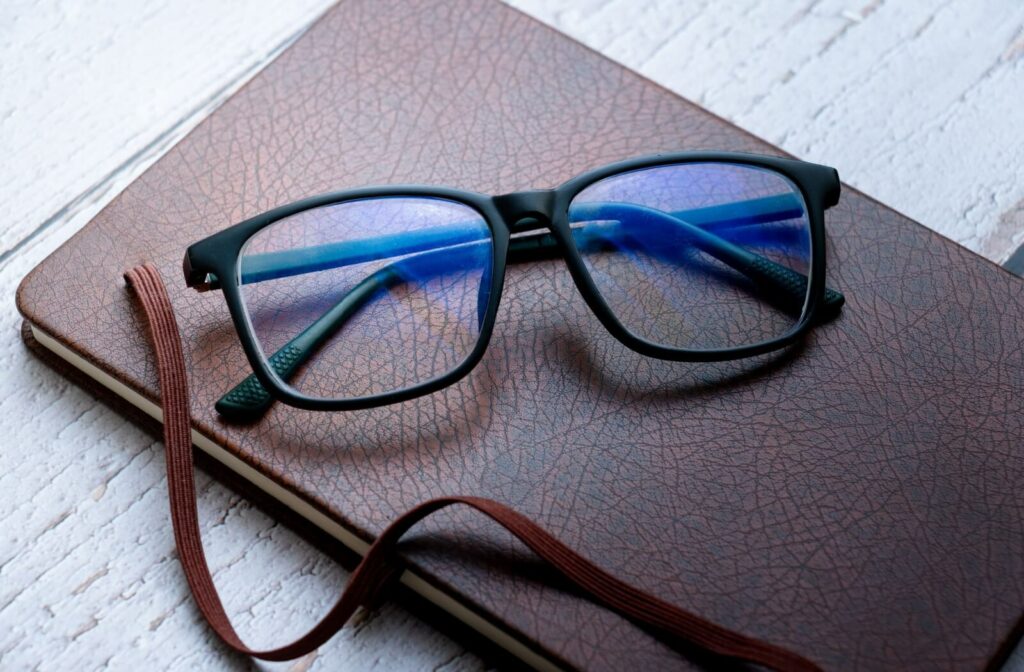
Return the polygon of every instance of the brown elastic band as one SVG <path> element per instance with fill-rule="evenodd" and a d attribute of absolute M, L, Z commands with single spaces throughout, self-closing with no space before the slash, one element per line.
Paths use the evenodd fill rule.
<path fill-rule="evenodd" d="M 154 265 L 148 264 L 129 270 L 124 277 L 136 291 L 146 315 L 157 361 L 163 410 L 171 514 L 178 553 L 197 606 L 215 632 L 234 650 L 261 659 L 276 661 L 289 660 L 312 652 L 343 627 L 359 606 L 371 606 L 384 588 L 402 572 L 396 549 L 400 537 L 421 519 L 440 509 L 456 503 L 471 506 L 506 528 L 567 580 L 597 602 L 617 612 L 668 641 L 727 658 L 755 663 L 775 670 L 812 671 L 821 669 L 808 659 L 787 650 L 732 631 L 676 607 L 615 578 L 575 552 L 533 522 L 501 503 L 477 497 L 444 497 L 424 502 L 399 517 L 378 537 L 351 576 L 346 589 L 324 618 L 306 634 L 290 644 L 260 652 L 245 645 L 233 628 L 218 595 L 203 550 L 196 506 L 188 390 L 180 337 L 163 281 Z"/>

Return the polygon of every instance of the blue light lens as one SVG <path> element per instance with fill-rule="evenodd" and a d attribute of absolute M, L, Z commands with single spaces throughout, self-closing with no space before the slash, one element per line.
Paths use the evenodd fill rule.
<path fill-rule="evenodd" d="M 399 196 L 353 200 L 301 212 L 262 229 L 247 242 L 239 261 L 238 278 L 250 323 L 258 344 L 283 382 L 304 395 L 326 399 L 356 398 L 410 388 L 452 371 L 465 361 L 479 341 L 494 260 L 491 232 L 481 214 L 466 204 L 439 198 Z"/>
<path fill-rule="evenodd" d="M 773 171 L 739 164 L 693 163 L 659 166 L 619 174 L 594 183 L 575 197 L 568 213 L 579 251 L 602 297 L 622 325 L 633 334 L 652 343 L 668 347 L 701 350 L 733 348 L 775 339 L 792 330 L 804 312 L 811 256 L 810 223 L 802 194 L 790 180 Z"/>

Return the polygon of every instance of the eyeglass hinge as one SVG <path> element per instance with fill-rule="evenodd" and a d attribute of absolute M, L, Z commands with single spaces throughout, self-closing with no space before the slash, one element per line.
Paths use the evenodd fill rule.
<path fill-rule="evenodd" d="M 219 288 L 219 284 L 215 276 L 203 271 L 198 270 L 193 268 L 190 252 L 188 249 L 184 256 L 182 267 L 185 280 L 187 286 L 194 289 L 198 292 L 204 292 Z"/>

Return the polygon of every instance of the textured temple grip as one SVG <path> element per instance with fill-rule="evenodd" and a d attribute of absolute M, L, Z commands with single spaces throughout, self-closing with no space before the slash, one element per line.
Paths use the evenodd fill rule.
<path fill-rule="evenodd" d="M 273 403 L 273 399 L 253 373 L 216 402 L 215 409 L 219 414 L 228 419 L 240 421 L 249 420 L 262 414 Z M 287 380 L 295 371 L 305 358 L 302 350 L 292 345 L 286 345 L 267 359 L 270 365 L 282 380 Z"/>
<path fill-rule="evenodd" d="M 410 259 L 377 270 L 344 295 L 342 299 L 313 323 L 267 359 L 268 363 L 282 381 L 289 381 L 301 365 L 357 311 L 379 293 L 386 290 L 403 279 L 403 271 L 410 272 Z M 257 420 L 269 407 L 274 400 L 254 375 L 250 375 L 224 395 L 215 405 L 216 412 L 233 421 L 242 422 Z M 432 258 L 422 259 L 426 254 L 418 255 L 422 262 L 421 270 L 425 270 L 429 263 L 436 265 L 444 255 L 435 253 Z"/>
<path fill-rule="evenodd" d="M 752 279 L 769 285 L 772 291 L 766 294 L 768 300 L 774 300 L 790 312 L 797 313 L 801 312 L 807 294 L 808 276 L 761 256 L 755 254 L 753 259 L 746 269 L 746 275 Z M 826 287 L 824 300 L 817 318 L 819 322 L 829 321 L 837 316 L 845 302 L 844 294 Z"/>

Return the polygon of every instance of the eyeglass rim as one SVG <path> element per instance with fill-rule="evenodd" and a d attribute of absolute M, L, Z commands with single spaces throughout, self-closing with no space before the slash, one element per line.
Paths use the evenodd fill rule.
<path fill-rule="evenodd" d="M 603 326 L 624 345 L 642 355 L 670 361 L 705 362 L 739 359 L 763 354 L 792 345 L 810 329 L 822 309 L 825 289 L 825 210 L 838 204 L 841 188 L 835 168 L 784 157 L 730 152 L 681 152 L 648 155 L 612 163 L 582 173 L 555 188 L 493 195 L 434 185 L 394 185 L 370 186 L 331 192 L 288 203 L 245 220 L 197 242 L 187 248 L 183 265 L 187 285 L 202 290 L 212 275 L 218 280 L 235 328 L 254 375 L 275 400 L 303 409 L 330 411 L 366 409 L 401 402 L 438 391 L 461 380 L 480 362 L 493 334 L 503 287 L 510 239 L 517 222 L 509 221 L 512 215 L 536 209 L 547 210 L 548 228 L 556 239 L 578 290 Z M 441 198 L 465 205 L 479 213 L 491 232 L 493 248 L 490 296 L 476 344 L 461 364 L 447 372 L 406 388 L 358 397 L 336 399 L 310 396 L 297 391 L 276 375 L 263 353 L 244 305 L 236 271 L 242 249 L 257 232 L 285 218 L 308 210 L 361 199 L 396 196 Z M 644 168 L 694 163 L 734 164 L 771 170 L 788 179 L 799 191 L 807 208 L 811 237 L 811 256 L 807 297 L 802 314 L 790 330 L 781 336 L 752 344 L 716 349 L 674 348 L 649 341 L 629 331 L 614 314 L 594 282 L 574 242 L 568 223 L 568 208 L 573 199 L 587 187 L 606 178 Z"/>

